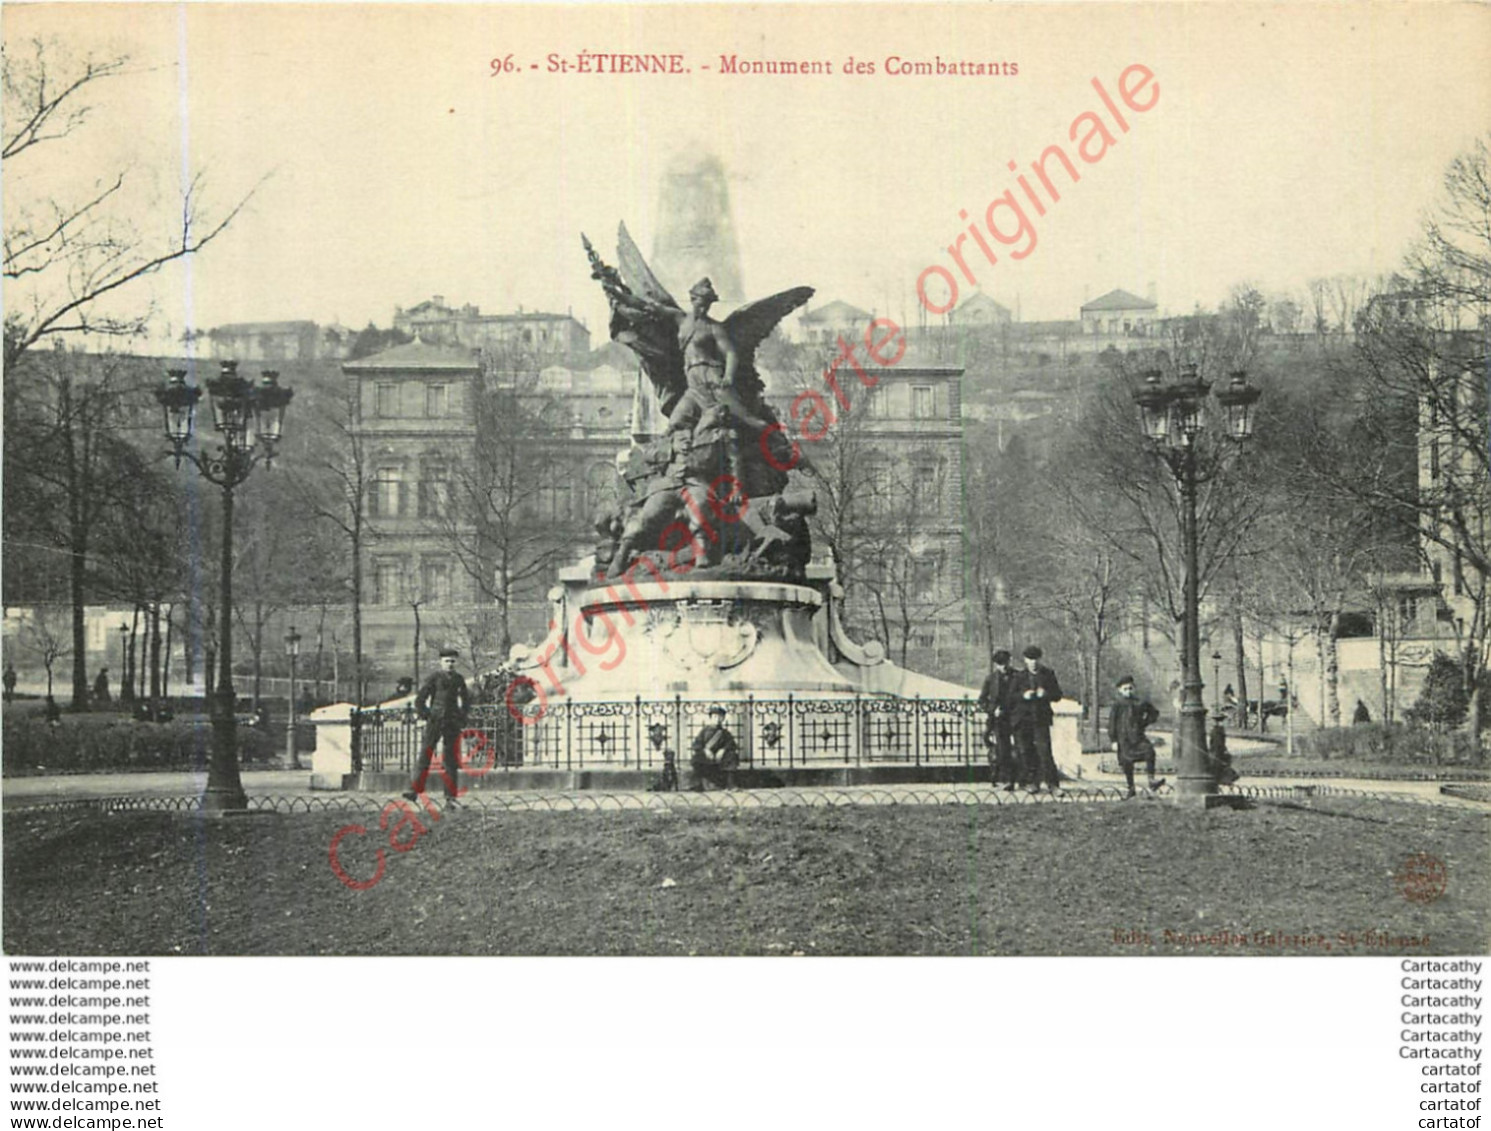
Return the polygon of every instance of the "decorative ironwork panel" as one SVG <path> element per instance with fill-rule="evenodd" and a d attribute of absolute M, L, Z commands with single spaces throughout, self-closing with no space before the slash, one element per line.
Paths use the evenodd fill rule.
<path fill-rule="evenodd" d="M 854 747 L 854 733 L 856 718 L 855 701 L 846 699 L 809 699 L 795 698 L 791 704 L 797 727 L 798 748 L 802 762 L 825 761 L 844 763 L 852 762 Z"/>
<path fill-rule="evenodd" d="M 869 761 L 911 762 L 915 759 L 917 736 L 916 701 L 889 697 L 877 697 L 860 700 L 862 745 L 864 760 Z"/>

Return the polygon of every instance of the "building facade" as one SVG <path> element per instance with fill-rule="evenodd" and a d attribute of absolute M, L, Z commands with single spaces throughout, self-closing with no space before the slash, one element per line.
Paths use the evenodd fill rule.
<path fill-rule="evenodd" d="M 590 331 L 572 315 L 535 311 L 484 315 L 477 306 L 467 304 L 457 307 L 447 305 L 444 295 L 437 295 L 410 308 L 397 307 L 393 317 L 393 329 L 427 343 L 489 351 L 518 351 L 526 355 L 540 357 L 565 357 L 587 353 L 590 349 Z"/>

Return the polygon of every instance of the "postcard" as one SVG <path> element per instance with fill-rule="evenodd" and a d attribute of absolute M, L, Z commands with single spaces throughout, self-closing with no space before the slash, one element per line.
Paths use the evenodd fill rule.
<path fill-rule="evenodd" d="M 1385 1011 L 1360 1025 L 1338 1004 L 1328 1071 L 1359 1072 L 1368 1039 L 1389 1050 L 1361 1109 L 1474 1113 L 1491 897 L 1487 655 L 1491 655 L 1491 446 L 1486 347 L 1491 281 L 1491 14 L 1472 3 L 526 5 L 33 3 L 5 5 L 4 940 L 13 988 L 14 1049 L 118 1051 L 130 1107 L 46 1107 L 196 1127 L 202 1094 L 157 1098 L 148 1054 L 195 1066 L 183 1002 L 265 957 L 327 1017 L 360 1017 L 352 969 L 449 986 L 448 996 L 555 1025 L 527 980 L 597 976 L 608 1008 L 648 1014 L 651 993 L 718 989 L 753 1041 L 808 1047 L 826 1066 L 904 1023 L 849 1005 L 860 969 L 916 1001 L 912 1064 L 960 1067 L 978 1032 L 941 1061 L 928 1034 L 958 1013 L 919 994 L 1033 977 L 1071 1006 L 1088 983 L 1240 980 L 1241 1015 L 1264 1029 L 1262 987 L 1310 985 L 1339 1004 L 1368 982 Z M 1105 1041 L 1132 1017 L 1157 1031 L 1192 1014 L 1169 998 L 1094 1014 Z M 610 1020 L 552 1035 L 606 1061 L 629 1039 Z M 1190 1042 L 1168 1038 L 1163 1063 L 1207 1075 Z M 824 1019 L 806 1004 L 820 976 L 846 1014 Z M 288 1044 L 336 1065 L 335 1040 L 306 1033 Z M 441 1016 L 472 1049 L 490 1038 L 443 1003 Z M 1004 1005 L 1033 1026 L 1044 999 L 1021 988 Z M 1296 1096 L 1259 1101 L 1258 1114 L 1316 1110 Z M 790 998 L 775 1019 L 759 1003 L 780 979 Z"/>

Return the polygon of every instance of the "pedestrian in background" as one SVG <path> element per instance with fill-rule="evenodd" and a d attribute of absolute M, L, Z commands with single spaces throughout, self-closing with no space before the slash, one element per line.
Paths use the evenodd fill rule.
<path fill-rule="evenodd" d="M 1062 692 L 1054 670 L 1040 663 L 1043 653 L 1039 646 L 1029 645 L 1023 650 L 1024 670 L 1014 672 L 1011 690 L 1012 701 L 1011 716 L 1012 735 L 1032 794 L 1037 792 L 1042 781 L 1053 794 L 1060 788 L 1060 775 L 1054 761 L 1050 734 L 1053 718 L 1051 705 L 1062 698 Z"/>

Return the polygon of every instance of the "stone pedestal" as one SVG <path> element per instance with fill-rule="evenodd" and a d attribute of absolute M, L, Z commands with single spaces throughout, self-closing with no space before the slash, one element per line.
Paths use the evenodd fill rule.
<path fill-rule="evenodd" d="M 854 684 L 830 664 L 815 642 L 813 621 L 824 605 L 822 594 L 806 586 L 769 582 L 741 581 L 658 582 L 618 589 L 615 585 L 587 589 L 572 598 L 579 609 L 560 643 L 560 654 L 575 679 L 577 694 L 588 700 L 674 694 L 743 697 L 748 693 L 854 693 Z"/>
<path fill-rule="evenodd" d="M 341 790 L 344 786 L 344 777 L 352 773 L 352 744 L 351 719 L 353 708 L 351 704 L 341 703 L 326 706 L 311 712 L 307 719 L 316 726 L 316 745 L 312 760 L 311 788 L 319 790 Z"/>

